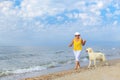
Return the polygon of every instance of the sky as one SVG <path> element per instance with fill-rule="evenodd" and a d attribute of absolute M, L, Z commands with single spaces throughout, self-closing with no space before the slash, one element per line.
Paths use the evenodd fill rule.
<path fill-rule="evenodd" d="M 87 40 L 88 44 L 91 43 L 98 43 L 102 42 L 103 44 L 106 43 L 111 44 L 115 42 L 118 44 L 120 43 L 120 39 L 119 35 L 120 29 L 120 4 L 119 0 L 68 0 L 19 0 L 0 0 L 0 45 L 2 46 L 6 45 L 7 46 L 17 46 L 21 45 L 23 46 L 36 45 L 40 46 L 49 45 L 61 45 L 65 44 L 65 45 L 69 44 L 74 37 L 74 33 L 76 32 L 80 32 L 82 38 L 86 40 Z"/>

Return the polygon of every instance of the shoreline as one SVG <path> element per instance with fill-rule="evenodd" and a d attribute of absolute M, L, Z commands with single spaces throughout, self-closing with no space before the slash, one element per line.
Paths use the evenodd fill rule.
<path fill-rule="evenodd" d="M 115 59 L 111 60 L 108 60 L 107 63 L 109 63 L 104 65 L 98 64 L 97 63 L 97 68 L 96 69 L 92 68 L 91 69 L 87 69 L 87 66 L 81 67 L 81 69 L 79 70 L 69 69 L 71 70 L 65 70 L 57 72 L 55 72 L 48 74 L 50 73 L 43 75 L 41 75 L 34 77 L 22 79 L 23 80 L 52 80 L 57 79 L 67 76 L 74 74 L 80 74 L 81 73 L 82 75 L 82 72 L 89 72 L 89 70 L 97 70 L 99 68 L 103 68 L 108 67 L 108 68 L 112 66 L 114 66 L 119 63 L 120 63 L 120 59 Z M 61 80 L 63 79 L 59 79 Z"/>

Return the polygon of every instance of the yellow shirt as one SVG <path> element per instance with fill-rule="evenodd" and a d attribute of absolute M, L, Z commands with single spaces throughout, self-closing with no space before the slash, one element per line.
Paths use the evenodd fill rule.
<path fill-rule="evenodd" d="M 80 38 L 77 42 L 76 39 L 74 39 L 73 42 L 73 50 L 77 51 L 78 50 L 82 50 L 82 45 L 81 40 Z"/>

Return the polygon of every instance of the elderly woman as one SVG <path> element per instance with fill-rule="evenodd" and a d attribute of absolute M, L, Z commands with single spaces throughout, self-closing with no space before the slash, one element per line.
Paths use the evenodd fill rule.
<path fill-rule="evenodd" d="M 76 60 L 75 65 L 75 70 L 80 69 L 80 65 L 79 61 L 81 52 L 82 50 L 82 46 L 84 46 L 86 42 L 86 40 L 84 40 L 80 37 L 80 33 L 78 32 L 77 32 L 73 35 L 75 35 L 75 38 L 74 38 L 69 46 L 70 47 L 74 46 L 73 47 L 73 50 L 75 58 L 75 62 Z"/>

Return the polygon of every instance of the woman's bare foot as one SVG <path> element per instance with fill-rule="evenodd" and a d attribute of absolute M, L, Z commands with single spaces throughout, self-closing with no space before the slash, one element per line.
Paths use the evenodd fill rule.
<path fill-rule="evenodd" d="M 74 70 L 77 70 L 77 67 L 75 67 Z"/>

